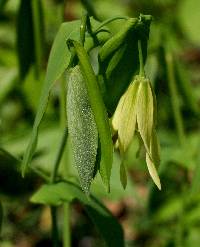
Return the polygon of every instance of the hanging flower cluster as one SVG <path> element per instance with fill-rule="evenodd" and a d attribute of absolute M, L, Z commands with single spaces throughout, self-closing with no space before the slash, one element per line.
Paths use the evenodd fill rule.
<path fill-rule="evenodd" d="M 112 122 L 113 129 L 118 132 L 117 146 L 118 146 L 121 154 L 124 154 L 128 148 L 133 138 L 134 134 L 137 129 L 144 145 L 146 153 L 146 161 L 149 172 L 154 182 L 160 190 L 161 189 L 161 185 L 159 177 L 156 168 L 160 164 L 159 145 L 155 129 L 156 125 L 156 101 L 154 93 L 151 86 L 150 80 L 143 76 L 137 75 L 129 86 L 125 93 L 121 97 L 113 117 Z"/>

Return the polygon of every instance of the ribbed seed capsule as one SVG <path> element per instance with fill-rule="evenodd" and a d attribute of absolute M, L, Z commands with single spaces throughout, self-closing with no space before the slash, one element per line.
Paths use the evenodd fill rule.
<path fill-rule="evenodd" d="M 70 135 L 73 152 L 74 161 L 79 175 L 81 185 L 84 192 L 88 194 L 89 190 L 93 177 L 94 170 L 97 152 L 98 142 L 98 133 L 93 113 L 90 104 L 83 76 L 79 66 L 77 66 L 72 69 L 69 78 L 67 96 L 67 114 L 69 134 Z"/>

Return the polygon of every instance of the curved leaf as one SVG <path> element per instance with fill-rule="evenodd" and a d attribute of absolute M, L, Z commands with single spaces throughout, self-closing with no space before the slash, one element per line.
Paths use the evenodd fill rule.
<path fill-rule="evenodd" d="M 67 23 L 63 23 L 60 28 L 55 39 L 51 50 L 49 59 L 47 69 L 46 75 L 42 91 L 39 103 L 37 114 L 35 119 L 32 133 L 30 141 L 26 151 L 23 158 L 22 167 L 22 173 L 24 176 L 27 166 L 30 162 L 33 154 L 36 148 L 37 143 L 38 133 L 39 126 L 45 112 L 47 105 L 50 92 L 54 82 L 60 77 L 69 64 L 71 56 L 71 54 L 66 45 L 66 40 L 70 38 L 79 39 L 79 31 L 80 21 L 74 21 Z"/>

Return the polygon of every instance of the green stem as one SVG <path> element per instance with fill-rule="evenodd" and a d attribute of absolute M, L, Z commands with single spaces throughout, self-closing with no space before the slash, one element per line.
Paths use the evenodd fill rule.
<path fill-rule="evenodd" d="M 57 173 L 59 166 L 64 150 L 68 133 L 67 128 L 65 128 L 64 134 L 63 134 L 60 145 L 58 151 L 55 161 L 54 168 L 51 177 L 51 183 L 53 183 L 55 182 Z M 59 245 L 59 238 L 57 222 L 57 208 L 53 206 L 51 206 L 51 210 L 52 228 L 52 239 L 53 245 L 54 247 L 58 247 Z"/>
<path fill-rule="evenodd" d="M 101 23 L 96 29 L 96 30 L 92 33 L 97 34 L 100 29 L 106 25 L 116 20 L 120 20 L 121 19 L 126 20 L 129 18 L 125 16 L 115 16 L 117 17 L 113 17 L 106 20 Z"/>
<path fill-rule="evenodd" d="M 139 75 L 141 76 L 145 76 L 144 66 L 144 62 L 143 58 L 142 49 L 141 40 L 138 40 L 138 46 L 139 60 L 140 68 Z"/>
<path fill-rule="evenodd" d="M 85 38 L 86 29 L 87 25 L 88 14 L 87 13 L 83 13 L 81 20 L 80 33 L 80 41 L 83 46 L 84 46 Z"/>
<path fill-rule="evenodd" d="M 165 55 L 167 70 L 168 83 L 170 94 L 171 101 L 173 110 L 174 118 L 178 135 L 179 139 L 181 144 L 184 145 L 185 141 L 185 137 L 184 126 L 182 117 L 181 112 L 178 95 L 176 83 L 175 79 L 174 64 L 173 58 L 172 54 L 168 51 L 166 51 Z"/>
<path fill-rule="evenodd" d="M 39 79 L 40 75 L 40 71 L 42 66 L 43 55 L 42 42 L 42 38 L 41 36 L 42 32 L 42 28 L 41 12 L 40 14 L 41 8 L 41 1 L 39 0 L 32 0 L 32 8 L 33 20 L 34 38 L 35 53 L 36 65 L 35 69 L 36 71 L 36 75 Z"/>
<path fill-rule="evenodd" d="M 85 8 L 89 14 L 91 16 L 93 16 L 96 20 L 100 20 L 99 19 L 97 15 L 91 0 L 81 0 L 82 3 Z"/>
<path fill-rule="evenodd" d="M 59 245 L 59 236 L 57 222 L 57 208 L 53 206 L 51 206 L 51 212 L 52 228 L 52 246 L 54 247 L 58 247 Z"/>
<path fill-rule="evenodd" d="M 67 136 L 68 136 L 68 131 L 67 126 L 64 131 L 64 133 L 62 137 L 60 145 L 58 151 L 54 165 L 53 171 L 51 177 L 51 183 L 54 183 L 56 178 L 58 169 L 60 164 L 61 159 L 65 148 Z"/>
<path fill-rule="evenodd" d="M 62 246 L 65 247 L 70 247 L 71 245 L 70 220 L 70 204 L 68 203 L 64 203 L 63 206 L 63 223 L 62 236 L 63 242 Z M 60 103 L 60 118 L 61 128 L 66 126 L 67 124 L 66 105 L 66 76 L 64 73 L 61 79 L 61 84 Z M 63 159 L 62 165 L 64 172 L 63 177 L 67 179 L 68 177 L 68 165 L 69 163 L 67 159 L 67 153 L 65 153 Z M 85 36 L 84 24 L 81 28 L 80 33 L 80 38 L 84 44 Z M 69 66 L 69 68 L 73 66 L 75 62 L 76 55 L 74 50 L 72 54 Z M 68 1 L 64 0 L 63 7 L 63 18 L 64 16 L 64 11 L 66 7 L 67 2 Z M 84 15 L 83 18 L 82 22 L 85 23 L 85 19 Z"/>
<path fill-rule="evenodd" d="M 69 247 L 71 242 L 70 229 L 70 204 L 68 203 L 64 203 L 63 206 L 63 246 L 65 247 Z M 61 127 L 62 127 L 66 126 L 67 122 L 66 109 L 66 75 L 64 74 L 61 79 L 61 85 L 60 104 L 60 117 Z M 69 164 L 67 156 L 67 153 L 65 153 L 63 159 L 62 165 L 63 169 L 63 176 L 66 180 L 68 177 L 68 172 L 69 174 L 68 168 L 69 170 L 68 164 Z"/>

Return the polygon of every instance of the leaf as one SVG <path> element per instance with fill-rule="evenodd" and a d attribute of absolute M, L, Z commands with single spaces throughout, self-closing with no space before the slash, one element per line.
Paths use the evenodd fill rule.
<path fill-rule="evenodd" d="M 20 160 L 15 157 L 2 148 L 0 148 L 0 193 L 3 195 L 9 196 L 12 198 L 18 198 L 25 195 L 32 193 L 32 192 L 35 188 L 36 182 L 39 179 L 33 173 L 29 173 L 25 179 L 23 179 L 20 173 Z M 15 182 L 13 183 L 13 177 Z"/>
<path fill-rule="evenodd" d="M 75 21 L 71 22 L 62 24 L 57 34 L 52 47 L 49 58 L 46 75 L 39 103 L 38 109 L 35 120 L 30 141 L 24 155 L 22 165 L 22 174 L 24 175 L 26 171 L 27 166 L 31 160 L 37 144 L 38 132 L 40 124 L 46 109 L 49 97 L 50 91 L 52 87 L 54 82 L 58 79 L 67 67 L 69 65 L 71 54 L 66 44 L 66 39 L 73 38 L 78 39 L 78 32 L 80 24 L 80 21 Z"/>
<path fill-rule="evenodd" d="M 138 76 L 137 78 L 140 82 L 137 98 L 137 117 L 138 129 L 144 144 L 147 153 L 151 156 L 150 153 L 150 143 L 154 122 L 154 110 L 153 112 L 154 106 L 154 102 L 149 80 L 144 78 L 145 77 Z"/>
<path fill-rule="evenodd" d="M 117 130 L 118 132 L 119 147 L 121 152 L 124 154 L 131 142 L 134 135 L 136 123 L 136 110 L 137 96 L 138 88 L 140 83 L 138 80 L 134 80 L 133 83 L 131 83 L 129 87 L 125 93 L 121 98 L 118 105 L 113 117 L 112 123 L 114 130 Z"/>
<path fill-rule="evenodd" d="M 17 50 L 19 62 L 19 66 L 20 76 L 23 79 L 26 75 L 31 65 L 35 60 L 35 54 L 34 39 L 34 35 L 32 18 L 32 14 L 31 1 L 23 0 L 21 0 L 18 12 L 17 21 L 17 30 L 16 35 L 17 33 Z"/>
<path fill-rule="evenodd" d="M 99 232 L 103 238 L 107 246 L 111 247 L 116 246 L 124 247 L 124 240 L 123 231 L 120 225 L 117 221 L 107 209 L 98 201 L 91 195 L 88 199 L 78 186 L 72 183 L 65 181 L 67 182 L 60 182 L 56 184 L 48 185 L 44 185 L 31 197 L 31 202 L 45 204 L 54 206 L 58 206 L 65 202 L 71 202 L 75 200 L 80 201 L 83 205 L 88 215 L 91 219 L 97 228 Z"/>
<path fill-rule="evenodd" d="M 26 171 L 27 166 L 30 162 L 37 145 L 38 133 L 40 124 L 45 112 L 48 103 L 50 92 L 54 82 L 61 76 L 64 71 L 68 66 L 71 58 L 71 54 L 66 44 L 67 39 L 72 39 L 79 40 L 79 36 L 80 20 L 64 23 L 60 26 L 52 47 L 49 58 L 46 75 L 44 82 L 40 99 L 38 109 L 35 120 L 30 141 L 26 150 L 24 156 L 22 164 L 22 174 L 24 175 Z M 94 44 L 90 37 L 86 39 L 86 46 L 90 49 Z M 106 37 L 100 33 L 98 37 L 100 43 L 103 42 Z M 97 27 L 97 22 L 91 19 L 93 25 Z"/>
<path fill-rule="evenodd" d="M 101 155 L 100 172 L 103 181 L 106 186 L 108 191 L 110 186 L 110 179 L 113 157 L 113 148 L 111 134 L 108 117 L 104 103 L 102 98 L 97 80 L 93 70 L 90 63 L 89 58 L 86 51 L 79 43 L 75 41 L 71 41 L 76 51 L 79 61 L 81 70 L 83 74 L 85 81 L 91 107 L 92 108 L 96 123 L 100 140 L 101 146 Z"/>
<path fill-rule="evenodd" d="M 98 133 L 94 117 L 89 100 L 85 82 L 81 71 L 79 66 L 76 66 L 71 72 L 69 77 L 67 97 L 67 114 L 69 133 L 71 140 L 75 164 L 80 178 L 81 186 L 84 192 L 88 194 L 93 177 L 95 163 L 96 159 L 98 143 Z"/>

